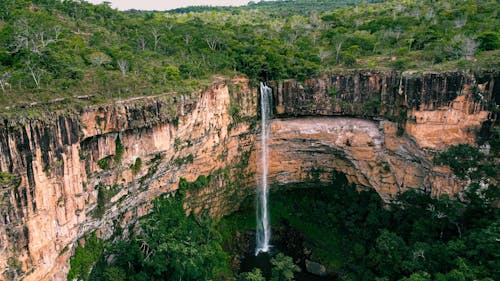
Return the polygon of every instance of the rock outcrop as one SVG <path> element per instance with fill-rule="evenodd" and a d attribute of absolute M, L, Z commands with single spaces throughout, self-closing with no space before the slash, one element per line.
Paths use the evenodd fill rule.
<path fill-rule="evenodd" d="M 458 179 L 449 173 L 444 173 L 433 170 L 434 166 L 424 153 L 412 139 L 407 136 L 398 137 L 396 124 L 388 121 L 372 121 L 360 119 L 340 117 L 313 118 L 275 119 L 271 125 L 270 155 L 269 159 L 269 181 L 277 185 L 283 185 L 291 183 L 329 181 L 333 171 L 339 171 L 345 174 L 350 182 L 355 184 L 362 189 L 374 188 L 385 201 L 390 201 L 398 194 L 409 189 L 417 189 L 437 195 L 441 193 L 453 194 L 462 190 Z"/>
<path fill-rule="evenodd" d="M 306 270 L 310 273 L 319 276 L 327 276 L 327 272 L 326 268 L 322 264 L 308 260 L 306 258 L 305 262 Z"/>
<path fill-rule="evenodd" d="M 64 280 L 68 270 L 68 260 L 77 239 L 94 230 L 102 238 L 110 237 L 114 229 L 119 226 L 127 232 L 130 225 L 146 213 L 156 197 L 177 190 L 180 177 L 192 182 L 200 175 L 216 174 L 211 185 L 197 194 L 198 201 L 192 200 L 197 212 L 205 209 L 212 214 L 223 214 L 235 209 L 240 201 L 229 198 L 245 198 L 244 190 L 234 189 L 227 184 L 237 181 L 240 186 L 250 186 L 243 181 L 254 181 L 239 164 L 248 160 L 255 138 L 251 127 L 257 108 L 255 90 L 249 89 L 246 78 L 229 81 L 218 81 L 205 91 L 182 97 L 167 94 L 155 97 L 119 102 L 113 105 L 90 107 L 79 113 L 54 114 L 45 122 L 30 120 L 23 124 L 5 123 L 0 129 L 0 170 L 2 174 L 0 197 L 0 280 Z M 231 101 L 239 105 L 238 117 L 228 114 Z M 239 90 L 230 94 L 230 86 Z"/>
<path fill-rule="evenodd" d="M 405 132 L 415 139 L 421 147 L 437 149 L 460 143 L 474 144 L 476 130 L 485 120 L 497 118 L 489 111 L 500 103 L 500 78 L 498 73 L 487 73 L 476 75 L 461 72 L 439 73 L 430 72 L 426 73 L 357 71 L 357 72 L 326 75 L 322 78 L 308 79 L 301 84 L 294 79 L 272 84 L 275 101 L 275 113 L 281 117 L 310 116 L 328 116 L 337 115 L 370 118 L 382 117 L 397 122 L 399 134 Z"/>
<path fill-rule="evenodd" d="M 243 199 L 253 192 L 258 169 L 255 158 L 258 153 L 258 90 L 250 87 L 247 79 L 236 78 L 231 81 L 220 79 L 204 90 L 185 96 L 170 94 L 122 101 L 107 105 L 89 107 L 77 112 L 58 112 L 50 114 L 45 120 L 4 120 L 0 127 L 0 280 L 64 280 L 68 271 L 69 260 L 78 239 L 93 231 L 103 239 L 109 238 L 115 229 L 121 228 L 125 237 L 138 218 L 148 213 L 154 199 L 161 195 L 175 193 L 182 178 L 187 182 L 194 182 L 201 176 L 208 176 L 208 185 L 185 191 L 187 212 L 206 212 L 216 217 L 234 211 Z M 499 93 L 499 78 L 488 73 L 479 78 L 461 73 L 446 74 L 402 75 L 398 73 L 355 72 L 308 80 L 302 83 L 290 80 L 274 84 L 275 112 L 278 117 L 322 116 L 326 118 L 277 119 L 273 121 L 270 160 L 270 182 L 278 185 L 292 182 L 328 180 L 329 171 L 336 170 L 346 173 L 351 181 L 361 188 L 374 188 L 388 201 L 396 194 L 409 188 L 419 188 L 435 194 L 459 192 L 463 187 L 449 170 L 435 167 L 421 148 L 442 148 L 455 143 L 471 143 L 474 139 L 473 134 L 485 120 L 494 118 L 486 109 L 495 94 Z M 336 115 L 357 116 L 358 118 L 331 118 Z"/>

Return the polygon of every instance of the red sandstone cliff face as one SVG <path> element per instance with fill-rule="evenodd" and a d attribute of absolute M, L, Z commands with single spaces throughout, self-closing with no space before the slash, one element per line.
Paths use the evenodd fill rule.
<path fill-rule="evenodd" d="M 25 278 L 22 280 L 64 280 L 68 270 L 68 260 L 77 239 L 87 232 L 96 231 L 101 238 L 110 237 L 115 227 L 119 226 L 128 231 L 128 226 L 147 213 L 153 198 L 177 190 L 180 176 L 192 182 L 199 176 L 213 173 L 218 170 L 234 166 L 242 161 L 241 155 L 248 154 L 254 144 L 250 117 L 256 116 L 256 92 L 248 88 L 247 79 L 236 79 L 232 81 L 217 81 L 208 89 L 188 96 L 176 97 L 169 95 L 119 102 L 113 105 L 90 107 L 79 113 L 55 114 L 46 122 L 31 120 L 24 124 L 4 124 L 0 129 L 0 170 L 2 174 L 0 234 L 0 280 Z M 193 205 L 197 212 L 203 209 L 212 214 L 224 214 L 235 208 L 239 202 L 223 199 L 234 195 L 224 178 L 233 177 L 232 171 L 216 178 L 219 182 L 207 189 L 208 196 L 199 195 L 204 204 Z M 237 113 L 242 121 L 235 123 L 229 112 L 229 105 L 235 99 L 242 109 Z M 240 174 L 239 181 L 249 180 L 241 170 L 234 170 Z M 230 93 L 229 86 L 236 88 L 237 92 Z M 134 167 L 139 157 L 142 165 Z M 235 194 L 243 199 L 246 194 Z"/>
<path fill-rule="evenodd" d="M 411 73 L 359 71 L 354 73 L 333 74 L 317 79 L 309 79 L 302 83 L 292 80 L 276 83 L 272 83 L 275 101 L 275 111 L 278 116 L 288 117 L 293 116 L 329 116 L 336 115 L 366 117 L 370 118 L 385 117 L 398 123 L 400 134 L 404 131 L 415 140 L 423 148 L 441 149 L 450 145 L 461 143 L 474 144 L 475 134 L 481 123 L 489 119 L 496 119 L 489 110 L 495 107 L 500 95 L 500 79 L 497 74 L 486 74 L 476 75 L 458 72 L 446 73 Z"/>
<path fill-rule="evenodd" d="M 119 225 L 126 236 L 130 225 L 147 213 L 154 198 L 177 191 L 180 177 L 193 182 L 199 175 L 213 175 L 210 185 L 199 190 L 188 190 L 186 208 L 190 211 L 205 211 L 216 217 L 234 210 L 245 196 L 252 193 L 255 181 L 257 147 L 255 126 L 257 119 L 257 90 L 249 88 L 247 79 L 236 79 L 232 81 L 217 81 L 208 89 L 186 96 L 168 95 L 117 102 L 112 105 L 90 107 L 75 113 L 55 113 L 44 121 L 31 120 L 5 121 L 0 127 L 0 280 L 24 278 L 24 280 L 64 280 L 68 270 L 68 261 L 77 239 L 92 231 L 106 240 Z M 498 94 L 498 78 L 488 76 L 478 79 L 460 74 L 430 74 L 422 76 L 402 77 L 395 73 L 373 73 L 363 72 L 305 81 L 304 85 L 290 80 L 275 85 L 275 110 L 279 116 L 336 115 L 351 115 L 370 118 L 384 116 L 399 122 L 371 121 L 356 119 L 312 119 L 274 120 L 272 126 L 270 182 L 279 184 L 319 179 L 326 180 L 330 171 L 335 169 L 346 173 L 351 181 L 363 188 L 375 188 L 386 201 L 399 192 L 409 188 L 423 189 L 434 194 L 459 192 L 463 187 L 449 171 L 434 168 L 421 147 L 441 148 L 454 143 L 474 141 L 472 133 L 486 119 L 492 117 L 485 109 L 494 94 Z M 398 138 L 397 133 L 403 127 L 408 134 Z"/>
<path fill-rule="evenodd" d="M 438 195 L 442 193 L 453 194 L 461 191 L 461 186 L 457 178 L 450 174 L 434 171 L 432 163 L 413 140 L 406 136 L 400 137 L 396 135 L 397 129 L 394 123 L 386 121 L 379 122 L 360 119 L 339 117 L 274 119 L 271 126 L 269 181 L 279 185 L 312 181 L 328 181 L 334 170 L 345 173 L 350 181 L 363 189 L 374 188 L 385 201 L 393 200 L 396 195 L 409 189 L 418 189 Z"/>

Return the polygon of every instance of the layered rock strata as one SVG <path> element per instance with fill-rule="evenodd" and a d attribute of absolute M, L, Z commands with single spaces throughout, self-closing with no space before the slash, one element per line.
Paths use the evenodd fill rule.
<path fill-rule="evenodd" d="M 244 190 L 234 190 L 227 184 L 233 181 L 250 181 L 243 169 L 230 169 L 247 160 L 241 157 L 250 154 L 255 138 L 251 127 L 257 108 L 255 90 L 250 90 L 246 79 L 236 79 L 232 81 L 217 81 L 207 90 L 187 96 L 164 95 L 156 97 L 118 102 L 113 105 L 90 107 L 79 113 L 54 114 L 48 122 L 29 120 L 23 124 L 4 124 L 0 129 L 0 169 L 2 173 L 0 233 L 0 280 L 64 280 L 68 270 L 68 260 L 77 239 L 92 231 L 97 231 L 98 236 L 106 240 L 117 226 L 127 232 L 129 226 L 146 213 L 156 197 L 177 190 L 180 177 L 193 182 L 199 175 L 206 175 L 227 169 L 227 173 L 218 173 L 209 187 L 197 194 L 203 203 L 192 206 L 198 211 L 205 209 L 212 214 L 223 214 L 237 208 L 238 200 L 228 200 L 233 196 L 245 198 Z M 231 103 L 239 108 L 237 116 L 228 114 Z M 230 86 L 238 91 L 230 94 Z M 240 186 L 251 186 L 240 182 Z M 232 175 L 238 171 L 238 178 Z"/>
<path fill-rule="evenodd" d="M 461 186 L 457 178 L 450 174 L 433 170 L 434 166 L 413 140 L 407 136 L 398 137 L 396 123 L 385 121 L 372 121 L 360 119 L 339 117 L 328 117 L 314 118 L 275 119 L 271 125 L 269 181 L 279 185 L 304 182 L 328 182 L 333 171 L 339 171 L 346 174 L 349 181 L 362 189 L 374 188 L 385 201 L 390 201 L 398 194 L 409 189 L 417 189 L 437 195 L 441 193 L 452 194 L 461 191 Z"/>
<path fill-rule="evenodd" d="M 148 213 L 154 199 L 161 195 L 175 193 L 182 178 L 187 182 L 194 182 L 201 176 L 207 176 L 207 184 L 186 190 L 186 209 L 190 212 L 206 212 L 214 216 L 220 216 L 232 211 L 255 188 L 258 150 L 258 101 L 257 90 L 250 88 L 247 79 L 236 78 L 231 81 L 221 79 L 213 83 L 208 89 L 185 96 L 170 94 L 117 102 L 108 105 L 88 107 L 79 112 L 60 112 L 49 114 L 46 121 L 24 119 L 3 121 L 0 130 L 0 280 L 64 280 L 68 270 L 68 261 L 78 239 L 94 230 L 99 238 L 108 239 L 116 228 L 122 229 L 125 237 L 138 218 Z M 273 121 L 270 162 L 270 182 L 276 184 L 328 179 L 329 171 L 336 170 L 346 173 L 351 181 L 361 188 L 375 188 L 386 201 L 408 188 L 418 188 L 435 194 L 459 192 L 463 187 L 448 169 L 433 166 L 421 148 L 441 148 L 458 143 L 473 143 L 474 135 L 484 121 L 496 118 L 486 110 L 500 90 L 499 76 L 486 74 L 478 78 L 463 73 L 414 75 L 391 72 L 356 72 L 333 75 L 300 83 L 290 80 L 273 84 L 275 112 L 278 117 L 328 116 L 345 115 L 360 118 L 304 118 Z"/>
<path fill-rule="evenodd" d="M 370 118 L 382 117 L 397 122 L 400 135 L 405 132 L 414 138 L 421 147 L 426 148 L 441 149 L 453 144 L 464 143 L 474 144 L 476 130 L 484 121 L 497 119 L 491 112 L 500 102 L 500 76 L 496 73 L 485 73 L 478 75 L 461 72 L 440 73 L 428 72 L 423 73 L 403 72 L 391 72 L 357 71 L 326 75 L 322 78 L 308 79 L 301 83 L 293 79 L 272 84 L 275 102 L 275 113 L 281 117 L 310 116 L 328 116 L 337 115 Z"/>

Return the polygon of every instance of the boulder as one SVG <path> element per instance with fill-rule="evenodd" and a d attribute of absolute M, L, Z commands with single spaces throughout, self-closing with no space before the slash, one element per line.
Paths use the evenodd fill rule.
<path fill-rule="evenodd" d="M 319 263 L 311 261 L 306 259 L 305 261 L 306 269 L 309 273 L 320 276 L 327 276 L 327 271 L 325 266 Z"/>

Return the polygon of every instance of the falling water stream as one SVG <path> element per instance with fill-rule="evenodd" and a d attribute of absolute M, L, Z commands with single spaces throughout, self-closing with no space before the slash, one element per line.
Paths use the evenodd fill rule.
<path fill-rule="evenodd" d="M 270 237 L 271 235 L 269 222 L 268 203 L 268 187 L 267 183 L 268 165 L 268 145 L 269 131 L 268 124 L 271 117 L 271 110 L 270 103 L 271 105 L 272 92 L 271 88 L 265 85 L 261 81 L 260 85 L 261 103 L 261 175 L 260 186 L 257 184 L 257 216 L 256 239 L 256 247 L 255 254 L 268 252 L 270 248 Z"/>

